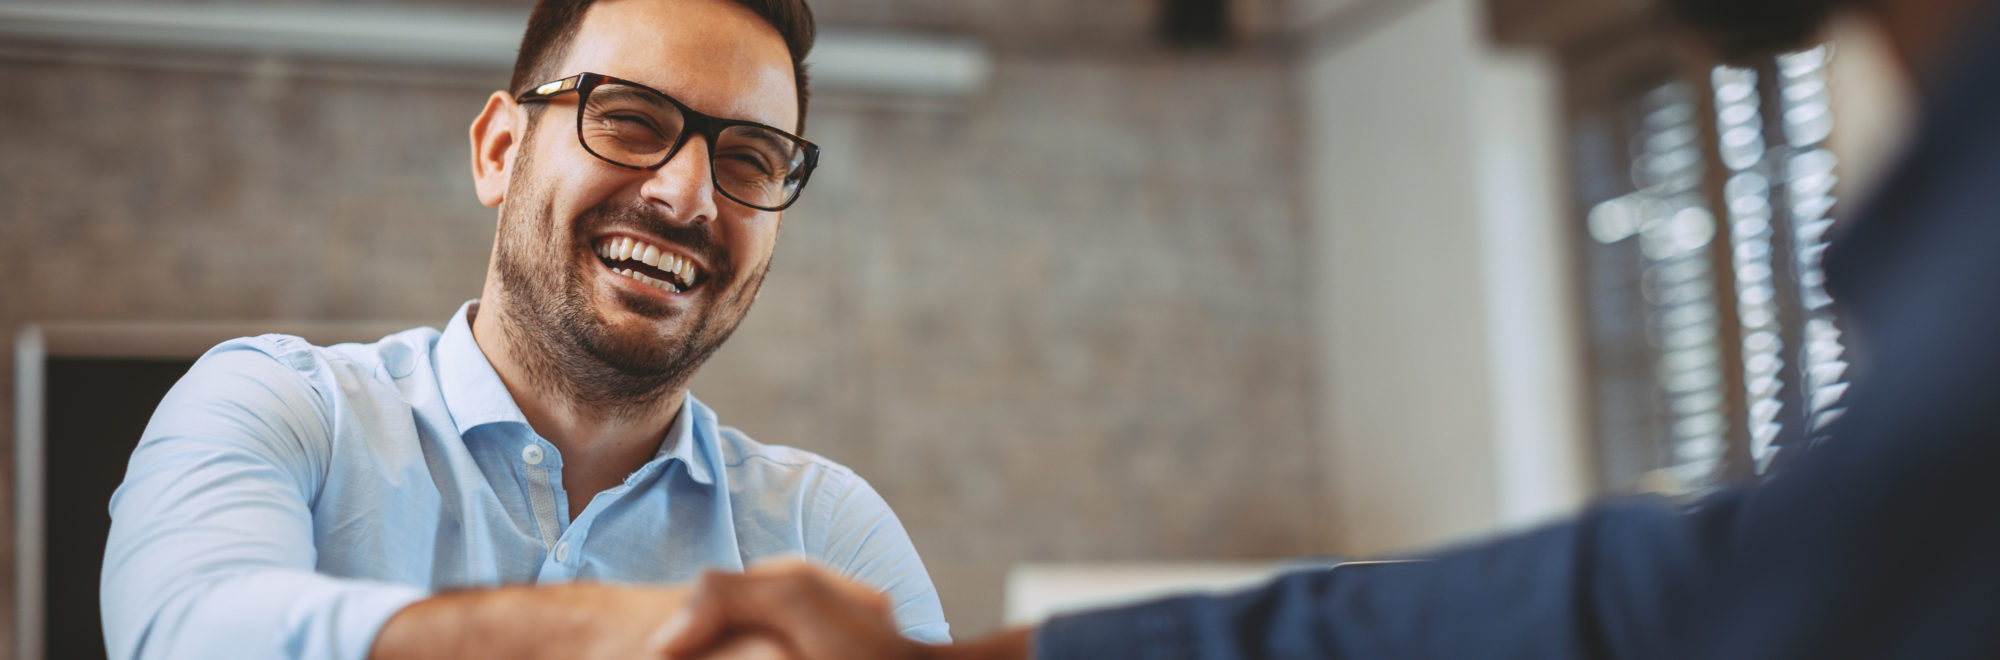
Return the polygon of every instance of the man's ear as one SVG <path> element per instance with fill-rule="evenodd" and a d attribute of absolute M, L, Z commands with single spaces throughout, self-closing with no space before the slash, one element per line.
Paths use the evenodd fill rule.
<path fill-rule="evenodd" d="M 487 207 L 494 207 L 504 201 L 516 153 L 525 130 L 525 113 L 519 112 L 519 106 L 504 92 L 495 91 L 489 98 L 488 103 L 470 126 L 471 161 L 476 193 L 480 202 Z"/>

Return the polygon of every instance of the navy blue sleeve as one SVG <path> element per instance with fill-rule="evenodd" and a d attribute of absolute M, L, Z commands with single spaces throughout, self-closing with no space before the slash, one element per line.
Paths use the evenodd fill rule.
<path fill-rule="evenodd" d="M 1450 554 L 1435 561 L 1308 570 L 1287 574 L 1265 587 L 1233 595 L 1177 597 L 1135 607 L 1055 618 L 1037 632 L 1037 657 L 1052 659 L 1121 657 L 1152 658 L 1322 657 L 1333 658 L 1596 657 L 1597 644 L 1585 631 L 1590 622 L 1569 604 L 1582 596 L 1574 559 L 1583 537 L 1581 524 L 1545 529 L 1478 552 Z M 1495 598 L 1509 591 L 1513 596 L 1490 599 L 1463 587 L 1473 583 Z M 1521 629 L 1539 632 L 1531 637 L 1510 634 Z"/>
<path fill-rule="evenodd" d="M 1573 521 L 1500 540 L 1437 553 L 1427 562 L 1292 573 L 1264 587 L 1233 595 L 1185 597 L 1050 620 L 1037 634 L 1036 656 L 1048 659 L 1119 657 L 1148 658 L 1312 657 L 1317 658 L 1659 658 L 2000 657 L 2000 503 L 1997 442 L 1981 414 L 1948 414 L 1963 397 L 1928 387 L 1902 390 L 1890 415 L 1857 410 L 1836 440 L 1803 456 L 1793 469 L 1761 484 L 1726 490 L 1687 510 L 1653 498 L 1602 503 Z"/>

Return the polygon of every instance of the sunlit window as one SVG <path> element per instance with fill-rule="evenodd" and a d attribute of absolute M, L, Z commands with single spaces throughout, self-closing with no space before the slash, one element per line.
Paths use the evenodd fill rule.
<path fill-rule="evenodd" d="M 1585 213 L 1587 287 L 1600 448 L 1600 476 L 1608 490 L 1697 494 L 1722 483 L 1764 472 L 1783 448 L 1808 445 L 1838 413 L 1847 368 L 1819 263 L 1835 206 L 1836 158 L 1826 145 L 1833 126 L 1826 76 L 1831 50 L 1818 47 L 1751 68 L 1715 66 L 1704 77 L 1654 74 L 1655 83 L 1577 109 L 1575 123 L 1581 192 L 1598 196 Z M 1609 183 L 1585 170 L 1596 162 L 1628 170 L 1630 184 Z M 1643 342 L 1630 336 L 1643 329 Z"/>

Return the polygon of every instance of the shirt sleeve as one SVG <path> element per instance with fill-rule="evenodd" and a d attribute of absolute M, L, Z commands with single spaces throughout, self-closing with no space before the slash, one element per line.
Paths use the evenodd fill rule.
<path fill-rule="evenodd" d="M 387 617 L 426 594 L 414 586 L 339 579 L 317 573 L 311 505 L 326 472 L 330 417 L 324 399 L 300 369 L 311 369 L 311 355 L 268 352 L 270 341 L 254 339 L 228 343 L 206 354 L 165 396 L 131 458 L 126 477 L 110 501 L 112 520 L 100 583 L 106 646 L 113 659 L 243 657 L 362 660 Z"/>
<path fill-rule="evenodd" d="M 814 558 L 847 577 L 881 590 L 892 602 L 892 612 L 904 636 L 920 642 L 939 644 L 950 642 L 949 629 L 936 590 L 903 525 L 884 500 L 865 480 L 844 469 L 834 470 L 817 495 L 811 518 L 816 524 L 808 529 L 808 546 L 818 549 Z"/>
<path fill-rule="evenodd" d="M 1035 657 L 1045 660 L 1110 657 L 1163 658 L 1321 657 L 1325 658 L 1533 658 L 1554 660 L 1608 657 L 1593 653 L 1570 601 L 1568 528 L 1549 529 L 1481 550 L 1480 555 L 1420 562 L 1308 569 L 1285 574 L 1264 587 L 1234 594 L 1174 597 L 1128 607 L 1056 617 L 1037 630 Z"/>
<path fill-rule="evenodd" d="M 2000 636 L 1992 632 L 2000 614 L 1991 592 L 2000 581 L 2000 526 L 1991 522 L 2000 501 L 2000 481 L 1990 477 L 2000 451 L 1986 415 L 1929 403 L 1939 392 L 1904 388 L 1907 404 L 1887 412 L 1858 400 L 1827 443 L 1801 456 L 1791 468 L 1757 484 L 1729 488 L 1687 507 L 1654 498 L 1608 501 L 1569 521 L 1501 540 L 1435 553 L 1428 561 L 1294 573 L 1258 589 L 1230 595 L 1185 597 L 1052 619 L 1036 633 L 1036 656 L 1047 660 L 1106 657 L 1163 658 L 1311 657 L 1324 658 L 1674 658 L 1743 659 L 2000 657 Z"/>

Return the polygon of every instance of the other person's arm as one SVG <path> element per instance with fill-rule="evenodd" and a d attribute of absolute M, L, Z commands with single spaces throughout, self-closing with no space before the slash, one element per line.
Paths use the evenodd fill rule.
<path fill-rule="evenodd" d="M 1435 555 L 1429 562 L 1379 566 L 1367 571 L 1313 571 L 1292 574 L 1260 588 L 1232 595 L 1179 597 L 1129 607 L 1058 617 L 1032 633 L 1033 655 L 1051 659 L 1112 657 L 1531 658 L 1691 658 L 1994 657 L 2000 650 L 1991 585 L 2000 584 L 2000 527 L 1990 520 L 2000 501 L 2000 482 L 1986 473 L 2000 461 L 2000 442 L 1972 416 L 1876 417 L 1857 403 L 1837 440 L 1802 457 L 1790 470 L 1759 485 L 1728 490 L 1687 510 L 1651 498 L 1598 505 L 1578 519 L 1522 535 Z M 802 657 L 1028 657 L 1028 633 L 1016 631 L 966 647 L 924 647 L 887 635 L 885 625 L 842 613 L 858 609 L 830 575 L 796 568 L 705 578 L 668 648 L 688 653 L 731 635 L 772 635 Z"/>

